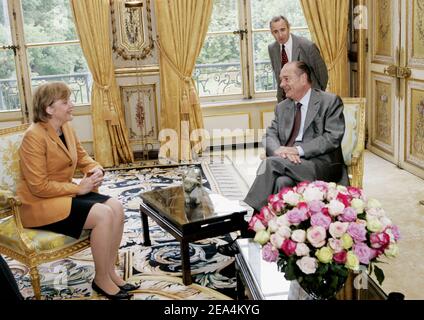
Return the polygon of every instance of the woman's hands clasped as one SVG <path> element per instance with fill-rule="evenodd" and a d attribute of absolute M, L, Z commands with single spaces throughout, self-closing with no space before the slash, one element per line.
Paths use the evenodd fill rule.
<path fill-rule="evenodd" d="M 99 187 L 102 183 L 104 178 L 103 171 L 99 168 L 95 168 L 91 170 L 86 174 L 85 174 L 79 185 L 80 186 L 80 190 L 77 195 L 82 195 L 86 194 L 90 192 L 94 189 Z"/>

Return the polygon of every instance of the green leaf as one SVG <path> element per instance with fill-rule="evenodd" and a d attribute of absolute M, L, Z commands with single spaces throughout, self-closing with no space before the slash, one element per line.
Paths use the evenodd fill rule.
<path fill-rule="evenodd" d="M 385 277 L 384 274 L 383 270 L 376 266 L 374 266 L 374 273 L 380 285 L 382 285 L 383 282 Z"/>
<path fill-rule="evenodd" d="M 296 267 L 294 259 L 290 259 L 287 264 L 287 266 L 285 270 L 285 278 L 288 280 L 296 280 Z"/>

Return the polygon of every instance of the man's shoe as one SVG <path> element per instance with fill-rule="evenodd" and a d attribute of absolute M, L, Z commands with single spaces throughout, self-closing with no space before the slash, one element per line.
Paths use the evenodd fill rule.
<path fill-rule="evenodd" d="M 123 291 L 133 291 L 141 287 L 139 286 L 141 285 L 136 285 L 128 283 L 127 283 L 122 286 L 117 286 Z"/>
<path fill-rule="evenodd" d="M 233 257 L 240 252 L 239 251 L 236 241 L 234 239 L 234 241 L 224 245 L 219 246 L 217 249 L 218 252 L 223 255 Z"/>
<path fill-rule="evenodd" d="M 118 293 L 114 294 L 109 294 L 102 289 L 93 281 L 92 284 L 92 289 L 98 293 L 105 296 L 109 299 L 114 300 L 128 300 L 134 295 L 132 294 L 127 292 L 120 289 L 120 290 Z"/>

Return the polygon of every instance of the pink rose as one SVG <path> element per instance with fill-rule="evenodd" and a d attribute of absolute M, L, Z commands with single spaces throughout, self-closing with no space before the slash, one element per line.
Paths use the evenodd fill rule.
<path fill-rule="evenodd" d="M 309 209 L 312 214 L 319 213 L 317 212 L 321 212 L 322 208 L 324 208 L 325 204 L 321 201 L 317 200 L 312 200 L 314 201 L 309 202 Z"/>
<path fill-rule="evenodd" d="M 267 224 L 268 222 L 269 221 L 276 217 L 276 215 L 266 206 L 262 208 L 260 212 L 260 216 L 263 217 L 263 221 L 262 222 Z"/>
<path fill-rule="evenodd" d="M 326 230 L 324 227 L 320 226 L 311 226 L 307 231 L 307 240 L 316 248 L 322 247 L 325 243 L 326 237 Z"/>
<path fill-rule="evenodd" d="M 290 256 L 295 253 L 297 243 L 289 239 L 286 239 L 283 243 L 281 250 L 287 255 L 285 256 Z"/>
<path fill-rule="evenodd" d="M 248 229 L 252 230 L 256 232 L 260 230 L 265 230 L 266 228 L 260 219 L 257 216 L 259 215 L 253 215 L 250 220 L 248 225 Z"/>
<path fill-rule="evenodd" d="M 283 196 L 290 191 L 293 191 L 293 189 L 289 187 L 287 187 L 283 188 L 283 189 L 279 191 L 278 196 L 281 199 L 283 199 Z"/>
<path fill-rule="evenodd" d="M 390 244 L 390 237 L 386 232 L 382 232 L 380 233 L 372 233 L 370 236 L 371 247 L 375 249 L 380 249 L 384 251 L 389 244 Z"/>
<path fill-rule="evenodd" d="M 276 201 L 272 203 L 272 207 L 275 212 L 279 213 L 283 210 L 285 206 L 285 202 L 283 200 L 280 200 Z"/>
<path fill-rule="evenodd" d="M 353 245 L 353 251 L 354 253 L 358 258 L 361 264 L 369 264 L 370 260 L 373 255 L 373 250 L 364 243 L 357 243 Z"/>
<path fill-rule="evenodd" d="M 316 258 L 308 257 L 309 256 L 305 256 L 300 259 L 296 261 L 296 263 L 301 271 L 305 274 L 314 274 L 318 266 L 318 263 Z"/>
<path fill-rule="evenodd" d="M 311 222 L 311 226 L 320 226 L 326 229 L 328 229 L 330 225 L 332 220 L 330 216 L 321 213 L 317 213 L 312 215 L 310 220 Z"/>
<path fill-rule="evenodd" d="M 344 204 L 345 208 L 346 207 L 350 206 L 351 198 L 350 196 L 345 194 L 340 193 L 338 194 L 336 199 Z"/>
<path fill-rule="evenodd" d="M 347 187 L 349 194 L 354 198 L 360 198 L 362 194 L 362 193 L 361 189 L 354 187 L 349 187 L 351 186 Z"/>
<path fill-rule="evenodd" d="M 321 190 L 321 192 L 326 193 L 327 193 L 329 186 L 328 188 L 328 183 L 323 181 L 318 180 L 316 181 L 315 181 L 311 184 Z"/>
<path fill-rule="evenodd" d="M 343 222 L 352 222 L 356 221 L 357 217 L 357 213 L 356 210 L 351 207 L 348 207 L 344 209 L 343 214 L 338 216 L 338 219 Z"/>
<path fill-rule="evenodd" d="M 278 258 L 279 254 L 279 251 L 270 244 L 272 243 L 267 243 L 262 249 L 262 257 L 265 261 L 272 262 L 276 262 Z"/>
<path fill-rule="evenodd" d="M 338 222 L 331 223 L 329 227 L 329 231 L 330 235 L 334 238 L 339 238 L 345 233 L 347 229 L 349 224 L 347 223 L 336 221 Z"/>
<path fill-rule="evenodd" d="M 400 233 L 399 228 L 395 225 L 391 225 L 391 226 L 387 228 L 390 229 L 391 232 L 393 236 L 395 241 L 398 241 L 400 238 Z"/>
<path fill-rule="evenodd" d="M 348 253 L 344 250 L 338 252 L 333 255 L 333 259 L 336 263 L 343 264 L 346 262 L 347 254 Z"/>
<path fill-rule="evenodd" d="M 301 222 L 307 219 L 308 217 L 306 212 L 302 210 L 296 209 L 298 208 L 293 208 L 293 209 L 287 212 L 287 220 L 292 224 L 297 225 Z"/>
<path fill-rule="evenodd" d="M 307 187 L 308 187 L 309 183 L 308 181 L 305 181 L 298 183 L 295 188 L 294 187 L 295 192 L 302 194 Z"/>
<path fill-rule="evenodd" d="M 355 222 L 351 222 L 348 227 L 347 232 L 352 238 L 355 242 L 361 242 L 366 240 L 366 224 Z"/>

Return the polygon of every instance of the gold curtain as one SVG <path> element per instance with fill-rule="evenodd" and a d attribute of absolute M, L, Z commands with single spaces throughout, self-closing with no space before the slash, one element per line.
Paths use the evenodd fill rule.
<path fill-rule="evenodd" d="M 317 45 L 327 65 L 329 72 L 329 85 L 327 90 L 334 93 L 345 97 L 349 96 L 349 86 L 345 85 L 349 83 L 348 72 L 347 42 L 348 28 L 349 0 L 301 0 L 302 8 L 314 41 Z"/>
<path fill-rule="evenodd" d="M 114 73 L 109 33 L 110 23 L 110 7 L 109 0 L 92 0 L 88 1 L 70 0 L 78 35 L 81 43 L 81 47 L 94 80 L 91 96 L 92 114 L 94 137 L 94 151 L 96 160 L 106 167 L 119 165 L 121 163 L 128 163 L 133 161 L 133 155 L 129 142 L 128 133 L 123 116 L 121 100 Z"/>
<path fill-rule="evenodd" d="M 176 133 L 176 141 L 171 141 L 174 152 L 167 155 L 173 160 L 191 160 L 191 154 L 190 133 L 194 130 L 203 128 L 203 122 L 198 95 L 191 77 L 197 58 L 203 45 L 209 24 L 212 11 L 213 0 L 155 0 L 158 41 L 156 41 L 160 51 L 161 114 L 161 130 L 168 129 Z"/>

